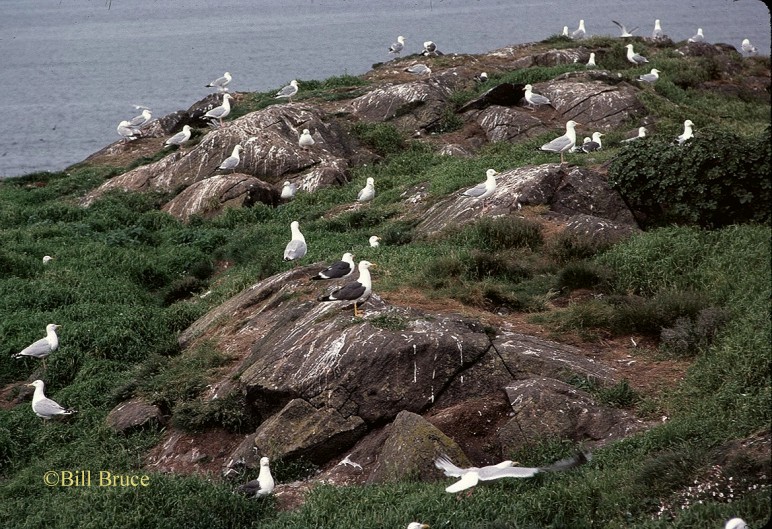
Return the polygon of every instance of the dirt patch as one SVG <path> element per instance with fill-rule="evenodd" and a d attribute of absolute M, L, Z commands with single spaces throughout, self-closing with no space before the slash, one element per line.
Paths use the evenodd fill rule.
<path fill-rule="evenodd" d="M 195 473 L 203 475 L 220 476 L 222 469 L 222 461 L 243 441 L 244 435 L 227 432 L 221 429 L 214 429 L 198 433 L 190 433 L 169 429 L 160 443 L 153 448 L 145 457 L 144 468 L 149 471 L 180 474 L 186 475 Z"/>

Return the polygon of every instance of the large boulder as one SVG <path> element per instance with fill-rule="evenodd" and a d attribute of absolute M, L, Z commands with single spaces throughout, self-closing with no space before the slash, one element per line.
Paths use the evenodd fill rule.
<path fill-rule="evenodd" d="M 165 423 L 163 415 L 158 407 L 146 402 L 141 399 L 136 398 L 122 403 L 112 409 L 105 419 L 107 426 L 115 432 L 126 434 L 142 429 L 149 428 L 157 428 Z"/>

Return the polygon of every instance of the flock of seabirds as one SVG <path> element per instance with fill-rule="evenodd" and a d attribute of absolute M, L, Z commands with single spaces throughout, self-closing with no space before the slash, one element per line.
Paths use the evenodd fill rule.
<path fill-rule="evenodd" d="M 434 465 L 449 477 L 459 479 L 444 490 L 454 493 L 476 486 L 478 482 L 503 478 L 527 478 L 542 472 L 564 471 L 586 463 L 591 457 L 590 453 L 580 452 L 546 467 L 518 467 L 516 462 L 508 460 L 492 466 L 459 468 L 445 454 L 435 458 Z M 357 268 L 359 274 L 358 278 L 317 298 L 319 302 L 338 301 L 353 302 L 354 316 L 359 316 L 358 306 L 368 299 L 373 288 L 369 269 L 376 265 L 364 259 L 355 265 L 353 253 L 346 252 L 341 259 L 310 278 L 314 280 L 337 280 L 349 278 Z M 562 164 L 565 152 L 592 152 L 602 148 L 602 133 L 595 132 L 578 146 L 576 142 L 576 121 L 570 120 L 566 123 L 566 133 L 542 146 L 541 150 L 560 154 Z M 75 414 L 76 410 L 64 407 L 44 395 L 44 381 L 37 380 L 27 385 L 35 388 L 32 400 L 33 413 L 45 420 Z M 275 486 L 268 457 L 261 457 L 258 477 L 238 487 L 237 491 L 252 497 L 263 497 L 271 494 Z M 45 358 L 58 348 L 57 324 L 47 324 L 45 336 L 11 357 L 41 359 L 45 370 Z M 211 127 L 223 126 L 223 119 L 229 115 L 231 97 L 227 87 L 233 77 L 228 71 L 223 76 L 205 85 L 223 93 L 222 104 L 205 113 L 203 118 L 211 120 Z M 134 118 L 120 122 L 117 131 L 127 142 L 142 136 L 141 129 L 152 120 L 151 110 L 142 106 L 135 107 L 142 112 Z M 284 261 L 297 261 L 307 254 L 307 244 L 297 221 L 290 224 L 291 239 L 284 250 Z M 488 168 L 485 181 L 461 194 L 482 202 L 495 192 L 497 171 Z M 533 110 L 540 106 L 551 105 L 551 101 L 545 96 L 533 92 L 533 86 L 528 84 L 524 86 L 526 104 Z M 191 139 L 190 125 L 184 125 L 182 130 L 165 140 L 165 147 L 181 146 Z M 225 158 L 218 168 L 222 171 L 233 170 L 240 164 L 241 145 L 236 145 L 229 157 Z M 357 202 L 364 203 L 371 201 L 375 195 L 374 178 L 367 178 L 366 185 L 357 194 Z M 626 44 L 626 59 L 637 67 L 649 63 L 648 59 L 634 51 L 633 44 Z M 276 98 L 286 98 L 289 102 L 299 91 L 298 82 L 293 80 L 275 94 Z M 580 20 L 577 29 L 569 33 L 568 25 L 563 27 L 562 35 L 574 39 L 583 39 L 587 34 L 584 20 Z M 434 58 L 443 54 L 433 41 L 425 41 L 421 55 Z M 687 119 L 684 123 L 684 132 L 675 139 L 680 146 L 693 137 L 693 123 Z M 308 128 L 304 129 L 298 139 L 299 147 L 309 149 L 316 143 Z M 281 198 L 288 201 L 294 198 L 298 186 L 287 181 L 282 185 Z M 403 70 L 414 75 L 431 75 L 431 69 L 420 62 Z M 387 50 L 397 57 L 404 49 L 406 37 L 400 36 Z M 732 518 L 726 522 L 725 529 L 748 529 L 747 523 L 740 518 Z M 654 68 L 649 73 L 641 75 L 637 80 L 647 83 L 655 83 L 659 78 L 660 71 Z M 759 51 L 745 38 L 739 47 L 744 55 L 756 55 Z M 666 38 L 658 18 L 651 33 L 654 40 Z M 621 38 L 631 38 L 637 27 L 630 30 L 617 21 L 611 21 L 621 29 Z M 704 42 L 703 28 L 698 28 L 697 32 L 687 42 Z M 640 127 L 637 135 L 621 141 L 630 142 L 646 136 L 646 127 Z M 426 529 L 429 525 L 412 521 L 406 529 Z M 379 247 L 380 237 L 374 235 L 369 238 L 370 247 Z M 586 68 L 596 68 L 595 53 L 591 53 Z M 347 457 L 338 464 L 361 467 Z M 487 73 L 483 72 L 475 77 L 480 83 L 488 80 Z M 54 257 L 44 255 L 43 264 L 48 264 Z"/>

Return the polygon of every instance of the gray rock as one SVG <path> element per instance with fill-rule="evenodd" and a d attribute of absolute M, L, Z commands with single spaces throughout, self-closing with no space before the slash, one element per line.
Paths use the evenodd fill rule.
<path fill-rule="evenodd" d="M 156 406 L 148 403 L 139 398 L 135 398 L 120 404 L 111 410 L 105 420 L 107 426 L 117 433 L 127 434 L 140 429 L 160 427 L 165 421 L 160 409 Z"/>
<path fill-rule="evenodd" d="M 565 227 L 566 232 L 577 235 L 589 238 L 600 243 L 607 244 L 613 244 L 627 238 L 640 231 L 637 227 L 629 224 L 616 223 L 593 215 L 588 215 L 580 214 L 572 217 L 567 223 Z"/>
<path fill-rule="evenodd" d="M 537 135 L 543 134 L 549 130 L 540 120 L 529 111 L 518 110 L 500 106 L 491 106 L 476 115 L 475 120 L 485 132 L 487 140 L 491 142 L 524 140 Z"/>

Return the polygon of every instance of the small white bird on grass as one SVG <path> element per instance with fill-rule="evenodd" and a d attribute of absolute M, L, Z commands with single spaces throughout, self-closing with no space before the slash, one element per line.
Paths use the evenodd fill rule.
<path fill-rule="evenodd" d="M 166 140 L 164 144 L 166 149 L 173 146 L 180 146 L 189 140 L 191 136 L 191 127 L 186 124 L 181 131 L 175 134 Z"/>
<path fill-rule="evenodd" d="M 684 132 L 675 139 L 680 146 L 693 137 L 693 125 L 694 125 L 692 121 L 687 119 L 684 123 Z"/>
<path fill-rule="evenodd" d="M 704 38 L 703 29 L 698 27 L 697 32 L 697 33 L 688 39 L 688 42 L 692 43 L 703 42 L 704 42 Z"/>
<path fill-rule="evenodd" d="M 291 240 L 285 248 L 283 259 L 286 261 L 296 261 L 303 258 L 307 252 L 307 247 L 305 239 L 299 228 L 299 222 L 294 220 L 291 224 Z"/>
<path fill-rule="evenodd" d="M 375 195 L 374 180 L 372 177 L 368 177 L 366 183 L 365 187 L 360 190 L 357 196 L 357 201 L 362 202 L 367 202 L 372 200 Z"/>
<path fill-rule="evenodd" d="M 614 20 L 611 21 L 620 28 L 621 32 L 620 38 L 626 38 L 633 37 L 633 36 L 632 32 L 638 29 L 637 25 L 635 28 L 634 28 L 628 31 L 626 27 L 622 24 Z"/>
<path fill-rule="evenodd" d="M 566 133 L 563 135 L 542 146 L 540 149 L 546 151 L 560 153 L 561 159 L 561 164 L 564 163 L 564 154 L 576 146 L 576 138 L 575 127 L 580 124 L 570 119 L 566 124 Z"/>
<path fill-rule="evenodd" d="M 317 300 L 321 302 L 338 301 L 354 301 L 354 316 L 359 317 L 358 306 L 366 301 L 370 296 L 372 289 L 372 283 L 369 269 L 376 266 L 368 261 L 360 261 L 358 267 L 359 277 L 356 281 L 349 283 L 327 295 L 321 296 Z"/>
<path fill-rule="evenodd" d="M 39 359 L 43 360 L 43 364 L 45 368 L 45 358 L 51 353 L 57 349 L 59 345 L 59 340 L 56 331 L 61 326 L 56 324 L 48 324 L 46 327 L 46 336 L 34 342 L 12 357 L 16 359 L 27 357 Z"/>
<path fill-rule="evenodd" d="M 239 165 L 240 161 L 240 157 L 239 153 L 244 149 L 241 145 L 237 144 L 233 149 L 232 153 L 229 157 L 225 158 L 218 168 L 219 170 L 223 171 L 234 170 Z"/>
<path fill-rule="evenodd" d="M 392 54 L 399 56 L 400 52 L 404 49 L 405 39 L 403 36 L 398 36 L 397 41 L 390 46 L 388 51 Z"/>
<path fill-rule="evenodd" d="M 309 129 L 304 129 L 300 137 L 298 142 L 300 147 L 304 149 L 307 149 L 311 147 L 315 144 L 315 141 L 311 134 Z"/>
<path fill-rule="evenodd" d="M 655 22 L 654 28 L 652 32 L 652 37 L 654 40 L 658 40 L 664 38 L 664 34 L 659 19 L 656 19 Z"/>
<path fill-rule="evenodd" d="M 311 278 L 313 280 L 319 280 L 338 279 L 347 277 L 355 270 L 354 254 L 348 252 L 343 254 L 342 260 L 334 262 L 334 263 Z"/>
<path fill-rule="evenodd" d="M 227 85 L 232 81 L 232 76 L 229 72 L 225 72 L 223 76 L 216 79 L 205 86 L 206 87 L 210 87 L 217 88 L 218 92 L 228 92 Z"/>
<path fill-rule="evenodd" d="M 380 243 L 381 237 L 374 235 L 368 238 L 368 240 L 370 247 L 376 248 L 380 246 Z"/>
<path fill-rule="evenodd" d="M 639 76 L 638 79 L 639 81 L 649 83 L 654 83 L 659 79 L 659 75 L 660 71 L 656 68 L 652 68 L 650 73 Z"/>
<path fill-rule="evenodd" d="M 626 139 L 622 140 L 622 142 L 631 142 L 645 137 L 647 132 L 646 128 L 642 126 L 643 127 L 639 127 L 637 135 Z"/>
<path fill-rule="evenodd" d="M 758 51 L 756 47 L 752 45 L 750 41 L 747 38 L 742 41 L 741 48 L 742 52 L 743 52 L 749 55 L 756 55 Z"/>
<path fill-rule="evenodd" d="M 276 94 L 275 98 L 287 98 L 291 104 L 291 98 L 296 95 L 299 89 L 297 80 L 291 80 L 289 85 L 285 86 L 280 90 Z"/>
<path fill-rule="evenodd" d="M 584 21 L 583 19 L 579 21 L 579 25 L 578 28 L 571 33 L 571 38 L 576 39 L 581 39 L 585 37 L 586 35 L 586 31 Z"/>
<path fill-rule="evenodd" d="M 67 409 L 63 407 L 56 402 L 46 397 L 44 393 L 44 382 L 41 380 L 37 380 L 27 385 L 35 388 L 32 401 L 32 408 L 34 413 L 39 417 L 47 421 L 53 417 L 60 416 L 67 416 L 78 412 L 73 409 Z"/>
<path fill-rule="evenodd" d="M 257 479 L 248 482 L 240 486 L 236 490 L 239 492 L 251 497 L 258 498 L 268 496 L 274 491 L 275 483 L 270 471 L 269 462 L 269 458 L 263 456 L 260 461 L 260 471 Z"/>
<path fill-rule="evenodd" d="M 588 62 L 586 63 L 586 67 L 589 68 L 596 68 L 597 66 L 595 59 L 595 57 L 596 57 L 594 52 L 591 52 L 589 58 Z"/>
<path fill-rule="evenodd" d="M 536 107 L 544 105 L 552 105 L 550 100 L 546 97 L 542 95 L 533 92 L 533 88 L 531 84 L 526 84 L 524 88 L 525 92 L 524 97 L 529 107 L 534 111 Z"/>
<path fill-rule="evenodd" d="M 628 62 L 631 62 L 632 64 L 639 65 L 650 62 L 645 57 L 633 51 L 633 44 L 628 44 L 625 46 L 627 49 L 627 55 L 626 55 Z"/>
<path fill-rule="evenodd" d="M 280 196 L 281 200 L 292 200 L 295 196 L 297 189 L 297 185 L 288 181 L 285 181 L 282 188 Z"/>
<path fill-rule="evenodd" d="M 233 99 L 231 95 L 226 92 L 223 96 L 223 100 L 221 105 L 213 108 L 204 114 L 203 118 L 208 118 L 212 120 L 218 120 L 221 127 L 223 124 L 223 118 L 227 117 L 231 110 L 230 104 L 230 100 Z"/>
<path fill-rule="evenodd" d="M 483 203 L 483 212 L 485 209 L 485 200 L 495 192 L 497 184 L 496 179 L 497 172 L 493 169 L 488 169 L 486 172 L 486 178 L 485 182 L 481 183 L 474 187 L 468 189 L 462 193 L 462 196 L 469 197 L 479 200 Z"/>

